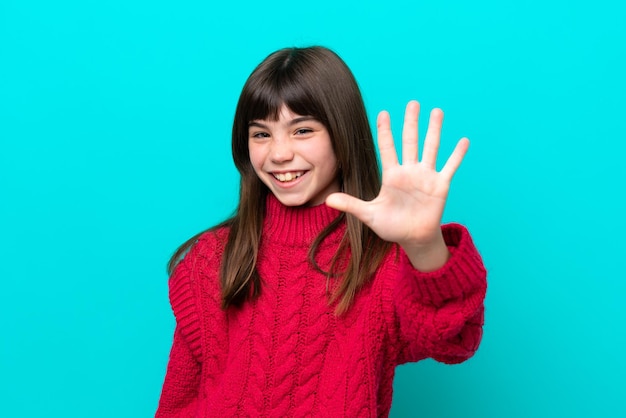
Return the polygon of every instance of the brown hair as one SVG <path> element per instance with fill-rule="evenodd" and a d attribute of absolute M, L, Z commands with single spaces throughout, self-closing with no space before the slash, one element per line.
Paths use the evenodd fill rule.
<path fill-rule="evenodd" d="M 244 85 L 237 105 L 232 132 L 232 151 L 234 162 L 241 175 L 239 204 L 234 216 L 212 229 L 226 226 L 230 228 L 221 267 L 222 307 L 237 306 L 260 295 L 261 281 L 256 266 L 265 208 L 264 201 L 269 191 L 256 174 L 249 159 L 248 140 L 249 123 L 254 120 L 278 119 L 281 107 L 285 105 L 296 114 L 314 117 L 328 129 L 339 167 L 340 183 L 344 192 L 364 200 L 373 200 L 380 190 L 381 182 L 372 135 L 361 94 L 352 73 L 340 57 L 329 49 L 317 46 L 306 48 L 287 48 L 274 52 L 256 67 Z M 348 309 L 356 293 L 369 279 L 378 267 L 390 246 L 351 214 L 342 214 L 326 227 L 314 241 L 309 251 L 309 260 L 317 270 L 321 271 L 315 260 L 318 247 L 332 231 L 345 221 L 346 231 L 328 272 L 323 272 L 328 277 L 343 276 L 340 284 L 331 297 L 330 302 L 339 300 L 336 312 L 340 314 Z M 177 263 L 202 233 L 183 244 L 172 257 L 168 265 L 170 275 Z M 345 271 L 337 271 L 340 260 L 350 254 Z"/>

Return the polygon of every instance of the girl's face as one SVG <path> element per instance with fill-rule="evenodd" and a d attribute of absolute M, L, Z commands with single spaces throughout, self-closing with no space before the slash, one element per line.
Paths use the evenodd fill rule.
<path fill-rule="evenodd" d="M 285 106 L 282 106 L 278 121 L 266 120 L 254 120 L 249 125 L 249 156 L 254 170 L 263 183 L 268 187 L 281 203 L 287 206 L 318 205 L 324 202 L 328 195 L 340 190 L 336 157 L 331 144 L 329 133 L 323 124 L 309 116 L 297 115 Z"/>

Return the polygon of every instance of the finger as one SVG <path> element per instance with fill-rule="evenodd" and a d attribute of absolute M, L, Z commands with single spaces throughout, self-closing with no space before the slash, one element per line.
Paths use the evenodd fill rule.
<path fill-rule="evenodd" d="M 368 208 L 368 203 L 362 200 L 344 193 L 333 193 L 326 197 L 326 205 L 336 209 L 353 215 L 363 222 L 367 225 L 371 218 Z"/>
<path fill-rule="evenodd" d="M 398 160 L 396 151 L 390 126 L 390 121 L 389 112 L 383 111 L 379 113 L 377 121 L 377 126 L 378 144 L 383 171 L 386 168 L 398 165 Z"/>
<path fill-rule="evenodd" d="M 454 150 L 446 162 L 440 173 L 442 175 L 450 182 L 460 165 L 468 149 L 469 145 L 469 138 L 462 138 L 457 144 Z"/>
<path fill-rule="evenodd" d="M 418 120 L 420 106 L 417 101 L 410 101 L 406 107 L 402 136 L 402 164 L 413 164 L 418 162 Z"/>
<path fill-rule="evenodd" d="M 443 113 L 441 109 L 436 108 L 431 111 L 428 129 L 425 139 L 424 144 L 421 163 L 425 164 L 427 168 L 435 169 L 440 140 L 440 136 L 443 118 Z"/>

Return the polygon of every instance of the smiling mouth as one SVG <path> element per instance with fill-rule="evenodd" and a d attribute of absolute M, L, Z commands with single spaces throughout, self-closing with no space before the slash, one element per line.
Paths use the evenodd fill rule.
<path fill-rule="evenodd" d="M 276 173 L 272 173 L 273 176 L 279 181 L 283 183 L 290 182 L 295 180 L 302 176 L 304 173 L 304 171 L 294 171 L 296 172 Z"/>

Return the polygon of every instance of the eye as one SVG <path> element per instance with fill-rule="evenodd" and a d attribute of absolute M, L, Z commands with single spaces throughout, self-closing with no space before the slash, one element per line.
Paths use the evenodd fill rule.
<path fill-rule="evenodd" d="M 295 134 L 298 135 L 305 135 L 309 134 L 313 132 L 313 130 L 309 128 L 300 128 L 296 130 Z"/>
<path fill-rule="evenodd" d="M 269 136 L 269 134 L 265 132 L 256 132 L 249 135 L 253 138 L 260 139 L 264 138 L 268 138 Z"/>

